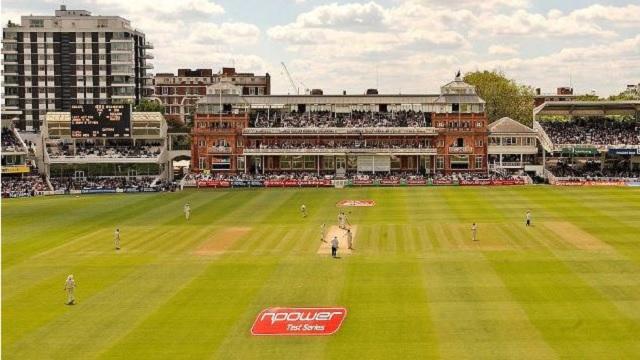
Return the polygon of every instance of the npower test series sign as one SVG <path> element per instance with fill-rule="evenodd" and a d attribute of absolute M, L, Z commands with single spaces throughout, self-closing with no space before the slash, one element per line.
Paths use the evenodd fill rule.
<path fill-rule="evenodd" d="M 270 335 L 293 336 L 314 336 L 331 335 L 338 331 L 347 313 L 346 308 L 340 307 L 289 308 L 276 307 L 265 309 L 259 313 L 255 321 L 251 330 L 252 335 Z"/>

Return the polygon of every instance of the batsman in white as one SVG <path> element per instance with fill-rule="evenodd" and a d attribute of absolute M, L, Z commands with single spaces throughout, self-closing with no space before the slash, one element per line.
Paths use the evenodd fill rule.
<path fill-rule="evenodd" d="M 321 236 L 320 241 L 326 243 L 327 241 L 325 240 L 326 232 L 325 227 L 325 223 L 322 223 L 320 227 Z"/>

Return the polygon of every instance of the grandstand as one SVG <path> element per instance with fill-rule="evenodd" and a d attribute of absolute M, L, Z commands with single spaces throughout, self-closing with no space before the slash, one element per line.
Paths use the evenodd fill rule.
<path fill-rule="evenodd" d="M 167 162 L 167 124 L 161 113 L 131 112 L 130 130 L 125 134 L 115 134 L 111 137 L 107 136 L 77 136 L 71 129 L 72 116 L 70 112 L 50 112 L 46 116 L 42 131 L 43 150 L 41 154 L 45 167 L 44 172 L 50 179 L 53 189 L 60 192 L 82 192 L 155 191 L 155 185 L 167 176 L 169 169 Z"/>
<path fill-rule="evenodd" d="M 3 126 L 1 135 L 2 139 L 2 151 L 1 155 L 2 163 L 2 197 L 25 197 L 38 195 L 44 191 L 49 191 L 50 188 L 43 177 L 38 174 L 35 164 L 30 157 L 30 151 L 31 147 L 26 143 L 15 129 L 7 122 L 7 126 Z"/>
<path fill-rule="evenodd" d="M 424 95 L 281 95 L 249 96 L 233 95 L 207 96 L 199 101 L 193 131 L 192 169 L 196 172 L 230 175 L 242 174 L 263 175 L 286 173 L 313 173 L 317 176 L 350 177 L 356 174 L 363 175 L 407 173 L 424 176 L 459 173 L 487 173 L 487 119 L 484 112 L 484 101 L 476 95 L 475 88 L 457 78 L 441 88 L 440 94 Z"/>
<path fill-rule="evenodd" d="M 637 182 L 640 178 L 640 101 L 576 102 L 551 102 L 543 104 L 534 109 L 534 128 L 538 131 L 541 144 L 545 151 L 544 164 L 546 169 L 545 173 L 552 183 L 569 184 L 584 182 L 596 183 Z"/>

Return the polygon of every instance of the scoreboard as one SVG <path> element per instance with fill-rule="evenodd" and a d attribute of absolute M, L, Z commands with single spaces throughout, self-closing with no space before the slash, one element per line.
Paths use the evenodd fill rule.
<path fill-rule="evenodd" d="M 71 106 L 71 136 L 75 138 L 127 138 L 131 136 L 131 104 L 80 104 Z"/>

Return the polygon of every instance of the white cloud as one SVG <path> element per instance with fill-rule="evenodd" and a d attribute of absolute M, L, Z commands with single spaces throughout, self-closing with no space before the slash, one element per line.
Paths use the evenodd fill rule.
<path fill-rule="evenodd" d="M 204 0 L 182 0 L 178 1 L 172 0 L 137 0 L 133 1 L 129 0 L 88 0 L 89 5 L 93 5 L 92 7 L 97 9 L 113 7 L 126 10 L 127 14 L 145 14 L 151 16 L 156 16 L 160 14 L 172 14 L 176 16 L 182 13 L 197 13 L 211 16 L 215 16 L 223 14 L 224 10 L 222 6 L 212 1 Z"/>
<path fill-rule="evenodd" d="M 316 7 L 310 11 L 299 15 L 296 20 L 296 26 L 301 27 L 321 27 L 344 28 L 356 28 L 381 27 L 386 14 L 383 7 L 374 2 L 369 2 L 364 4 L 354 3 L 340 5 L 336 3 Z"/>
<path fill-rule="evenodd" d="M 193 42 L 203 44 L 226 44 L 233 45 L 234 43 L 253 44 L 257 43 L 260 35 L 260 31 L 258 27 L 252 24 L 242 23 L 224 23 L 220 24 L 199 22 L 190 25 L 190 33 L 187 39 Z"/>
<path fill-rule="evenodd" d="M 177 68 L 236 66 L 240 71 L 271 72 L 274 92 L 287 92 L 288 82 L 280 73 L 279 61 L 285 61 L 296 79 L 302 80 L 310 87 L 319 87 L 331 92 L 347 91 L 356 94 L 375 86 L 378 77 L 381 92 L 436 92 L 441 84 L 451 79 L 457 70 L 500 69 L 520 82 L 550 88 L 566 84 L 571 73 L 576 87 L 595 88 L 604 93 L 616 92 L 628 82 L 636 82 L 640 77 L 639 33 L 640 29 L 640 4 L 627 0 L 615 5 L 603 2 L 583 6 L 570 2 L 563 3 L 562 10 L 553 8 L 554 2 L 548 0 L 543 3 L 531 0 L 459 0 L 452 2 L 437 0 L 354 0 L 318 5 L 312 1 L 290 0 L 277 6 L 290 6 L 283 12 L 271 2 L 257 2 L 250 10 L 266 16 L 248 22 L 246 14 L 226 11 L 223 6 L 227 0 L 134 0 L 69 0 L 69 8 L 87 9 L 95 14 L 118 15 L 130 20 L 133 26 L 144 32 L 155 45 L 153 62 L 158 72 L 175 72 Z M 2 0 L 2 20 L 19 20 L 19 14 L 52 14 L 59 4 L 58 0 Z M 295 15 L 291 21 L 284 21 L 292 11 Z"/>
<path fill-rule="evenodd" d="M 475 36 L 484 36 L 488 33 L 493 36 L 517 36 L 550 37 L 586 36 L 609 37 L 614 37 L 617 33 L 612 30 L 604 29 L 596 23 L 580 20 L 571 15 L 563 15 L 562 12 L 556 10 L 549 12 L 548 16 L 536 13 L 531 13 L 522 9 L 520 9 L 510 14 L 484 14 L 480 17 L 478 22 L 472 32 Z"/>
<path fill-rule="evenodd" d="M 491 45 L 488 49 L 488 53 L 491 55 L 517 55 L 518 51 L 516 47 L 500 45 Z"/>

